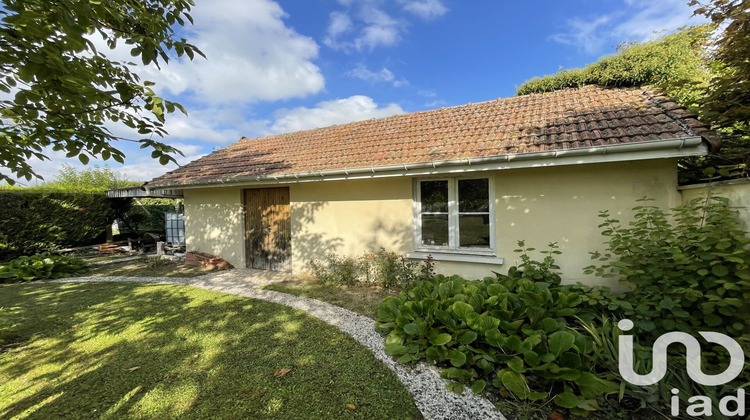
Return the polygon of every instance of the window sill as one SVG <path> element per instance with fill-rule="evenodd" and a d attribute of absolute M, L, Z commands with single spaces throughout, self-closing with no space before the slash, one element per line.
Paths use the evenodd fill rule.
<path fill-rule="evenodd" d="M 494 256 L 452 253 L 428 252 L 417 251 L 417 252 L 406 253 L 406 258 L 415 259 L 426 260 L 428 256 L 432 256 L 432 260 L 436 261 L 463 262 L 485 264 L 502 265 L 505 259 Z"/>

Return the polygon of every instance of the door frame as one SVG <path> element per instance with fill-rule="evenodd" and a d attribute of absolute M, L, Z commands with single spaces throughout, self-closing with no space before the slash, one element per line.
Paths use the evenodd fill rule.
<path fill-rule="evenodd" d="M 243 228 L 243 250 L 245 262 L 245 266 L 248 268 L 258 269 L 270 271 L 291 272 L 292 266 L 292 239 L 291 228 L 292 224 L 291 217 L 291 203 L 290 190 L 289 186 L 272 186 L 274 187 L 246 188 L 242 190 Z M 262 190 L 285 190 L 286 204 L 288 207 L 288 235 L 286 260 L 279 264 L 283 267 L 274 267 L 274 262 L 269 262 L 267 267 L 253 267 L 255 262 L 255 257 L 249 254 L 253 248 L 250 243 L 251 239 L 250 232 L 250 218 L 253 217 L 248 208 L 248 191 L 260 191 Z M 264 218 L 261 214 L 260 218 L 261 222 Z"/>

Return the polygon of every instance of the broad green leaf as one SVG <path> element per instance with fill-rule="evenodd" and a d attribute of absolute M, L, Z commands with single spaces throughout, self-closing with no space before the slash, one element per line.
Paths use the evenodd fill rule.
<path fill-rule="evenodd" d="M 396 356 L 401 355 L 407 353 L 408 349 L 406 346 L 399 344 L 394 343 L 386 345 L 385 350 L 387 355 Z"/>
<path fill-rule="evenodd" d="M 561 407 L 566 408 L 573 408 L 577 407 L 578 403 L 578 397 L 574 394 L 570 392 L 565 392 L 555 396 L 554 399 L 555 404 Z"/>
<path fill-rule="evenodd" d="M 526 372 L 523 359 L 519 358 L 520 357 L 516 357 L 509 360 L 508 360 L 507 364 L 513 371 L 517 372 L 522 373 Z"/>
<path fill-rule="evenodd" d="M 452 310 L 457 317 L 465 321 L 466 321 L 470 313 L 474 313 L 473 307 L 467 303 L 458 301 L 460 302 L 455 302 L 452 306 Z"/>
<path fill-rule="evenodd" d="M 485 336 L 487 343 L 493 346 L 498 348 L 502 347 L 505 340 L 505 336 L 497 329 L 493 329 L 485 332 Z"/>
<path fill-rule="evenodd" d="M 441 333 L 431 340 L 429 341 L 434 345 L 438 345 L 436 346 L 444 345 L 451 341 L 452 337 L 450 334 L 445 333 Z"/>
<path fill-rule="evenodd" d="M 525 376 L 517 372 L 513 371 L 505 371 L 501 377 L 502 383 L 508 391 L 512 392 L 514 395 L 520 399 L 525 399 L 529 396 L 530 390 L 529 390 Z"/>
<path fill-rule="evenodd" d="M 410 323 L 406 324 L 403 328 L 404 332 L 408 334 L 413 336 L 418 334 L 420 328 L 416 325 L 418 324 Z"/>
<path fill-rule="evenodd" d="M 476 340 L 478 336 L 476 332 L 472 331 L 466 331 L 459 335 L 457 341 L 462 344 L 466 345 L 471 343 L 475 341 Z"/>
<path fill-rule="evenodd" d="M 575 335 L 571 332 L 562 330 L 554 333 L 549 336 L 549 343 L 550 351 L 557 356 L 570 349 L 573 345 L 575 341 Z"/>
<path fill-rule="evenodd" d="M 448 357 L 451 363 L 454 367 L 460 367 L 464 365 L 466 361 L 466 354 L 458 350 L 449 350 L 448 353 Z"/>
<path fill-rule="evenodd" d="M 482 393 L 484 390 L 486 386 L 486 382 L 483 380 L 477 380 L 472 384 L 471 389 L 473 393 L 478 394 Z"/>

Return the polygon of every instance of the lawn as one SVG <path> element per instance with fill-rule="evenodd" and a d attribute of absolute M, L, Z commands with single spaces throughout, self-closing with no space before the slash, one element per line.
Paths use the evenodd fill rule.
<path fill-rule="evenodd" d="M 156 257 L 143 257 L 139 259 L 121 262 L 115 262 L 107 264 L 91 265 L 87 271 L 76 276 L 92 277 L 115 276 L 148 277 L 193 277 L 202 275 L 210 272 L 200 267 L 194 266 L 188 266 L 181 262 L 159 259 Z"/>
<path fill-rule="evenodd" d="M 381 301 L 387 297 L 397 295 L 396 291 L 381 289 L 366 285 L 360 284 L 349 286 L 340 286 L 318 283 L 314 283 L 309 281 L 299 280 L 297 281 L 288 281 L 271 284 L 263 287 L 263 289 L 272 290 L 319 300 L 324 301 L 349 310 L 353 312 L 373 318 Z"/>
<path fill-rule="evenodd" d="M 339 330 L 300 311 L 266 302 L 181 286 L 128 283 L 28 284 L 0 286 L 0 418 L 58 419 L 103 418 L 163 419 L 167 418 L 208 419 L 234 418 L 303 419 L 404 419 L 420 417 L 412 399 L 392 372 L 375 359 L 371 353 Z"/>

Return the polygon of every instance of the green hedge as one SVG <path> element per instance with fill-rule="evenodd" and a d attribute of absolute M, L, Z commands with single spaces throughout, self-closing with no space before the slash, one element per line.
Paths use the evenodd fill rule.
<path fill-rule="evenodd" d="M 130 204 L 128 199 L 109 199 L 102 193 L 80 193 L 40 190 L 36 189 L 31 191 L 15 190 L 0 191 L 0 260 L 7 260 L 19 255 L 26 255 L 58 248 L 86 245 L 103 236 L 107 228 L 117 216 L 125 212 Z"/>

